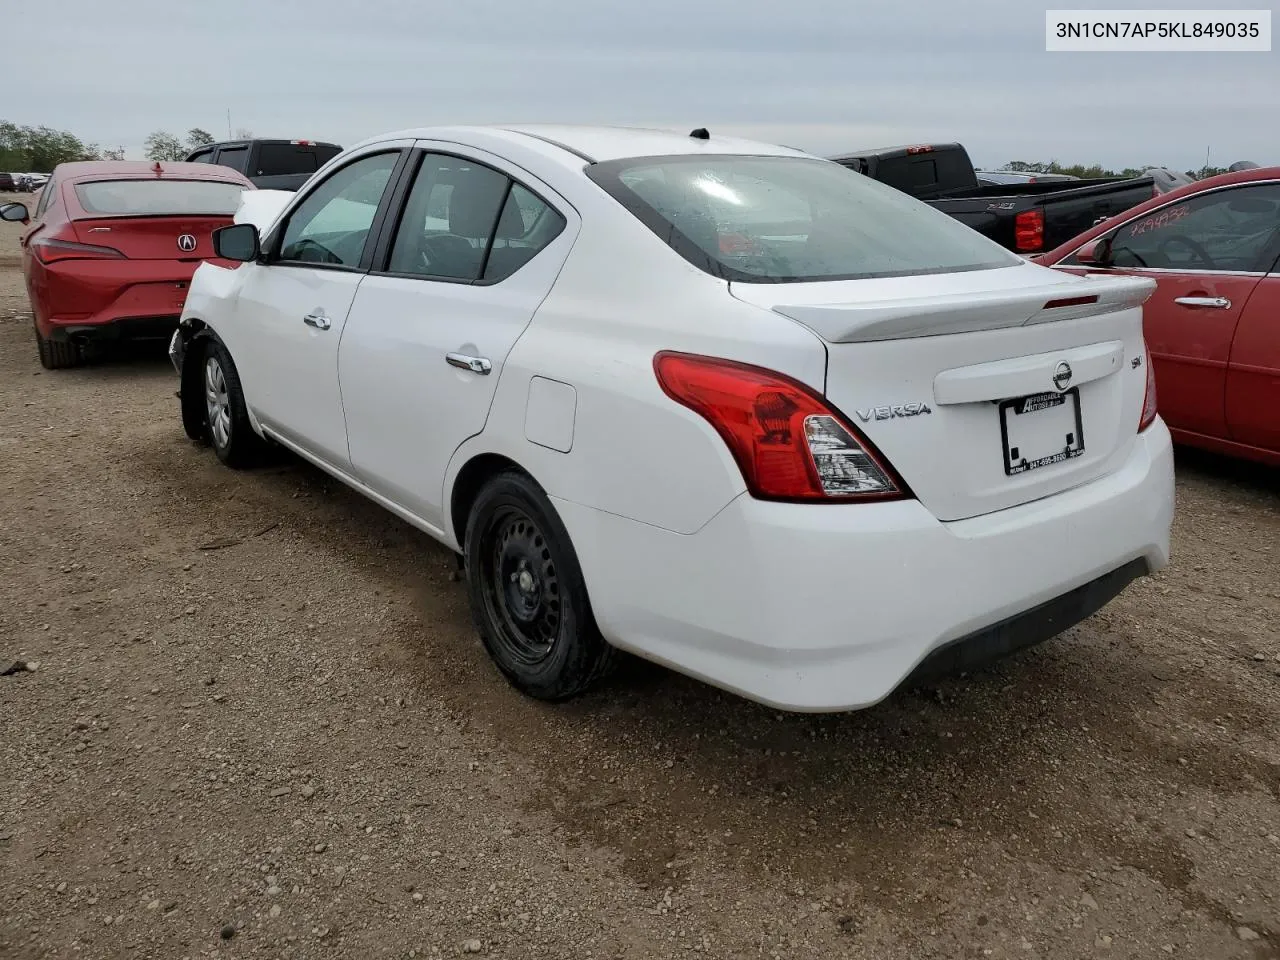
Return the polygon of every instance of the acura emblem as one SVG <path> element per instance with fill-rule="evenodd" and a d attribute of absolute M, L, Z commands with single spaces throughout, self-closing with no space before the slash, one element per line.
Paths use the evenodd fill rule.
<path fill-rule="evenodd" d="M 1053 378 L 1053 382 L 1058 391 L 1065 391 L 1068 387 L 1072 378 L 1072 370 L 1069 364 L 1063 361 L 1056 366 Z"/>
<path fill-rule="evenodd" d="M 196 236 L 189 234 L 182 234 L 177 237 L 177 245 L 180 251 L 189 253 L 195 251 L 197 244 Z"/>

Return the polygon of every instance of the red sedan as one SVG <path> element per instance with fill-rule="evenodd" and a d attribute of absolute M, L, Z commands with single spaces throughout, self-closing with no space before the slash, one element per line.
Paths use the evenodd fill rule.
<path fill-rule="evenodd" d="M 25 280 L 35 319 L 35 330 L 41 362 L 48 370 L 73 366 L 83 359 L 85 345 L 105 339 L 167 337 L 176 326 L 191 277 L 199 263 L 213 255 L 211 231 L 231 223 L 242 191 L 254 188 L 248 179 L 232 169 L 203 164 L 113 161 L 59 164 L 41 193 L 33 215 L 19 202 L 0 207 L 0 218 L 31 224 L 21 239 Z"/>
<path fill-rule="evenodd" d="M 1136 274 L 1156 280 L 1157 289 L 1145 306 L 1144 329 L 1155 370 L 1159 411 L 1178 442 L 1280 466 L 1280 166 L 1230 173 L 1184 186 L 1108 220 L 1036 259 L 1039 263 L 1079 273 Z"/>

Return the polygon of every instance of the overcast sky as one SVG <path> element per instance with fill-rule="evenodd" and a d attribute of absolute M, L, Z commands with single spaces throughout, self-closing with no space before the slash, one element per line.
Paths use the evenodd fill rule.
<path fill-rule="evenodd" d="M 822 153 L 914 141 L 961 141 L 980 167 L 1015 159 L 1199 168 L 1209 147 L 1216 166 L 1243 159 L 1280 164 L 1280 54 L 1045 53 L 1044 4 L 1018 0 L 838 0 L 386 0 L 50 0 L 25 6 L 28 16 L 27 45 L 7 44 L 0 62 L 0 119 L 63 128 L 102 146 L 122 145 L 136 157 L 148 132 L 161 127 L 181 134 L 194 125 L 225 138 L 230 124 L 259 136 L 325 139 L 347 144 L 387 130 L 454 122 L 606 122 L 712 130 L 772 140 Z"/>

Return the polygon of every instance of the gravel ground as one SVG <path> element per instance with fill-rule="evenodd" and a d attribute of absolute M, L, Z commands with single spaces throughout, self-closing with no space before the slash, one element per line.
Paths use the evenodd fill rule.
<path fill-rule="evenodd" d="M 975 676 L 903 693 L 862 714 L 784 716 L 650 666 L 631 664 L 602 690 L 559 708 L 526 701 L 502 682 L 475 639 L 450 554 L 376 507 L 292 458 L 251 473 L 232 473 L 183 438 L 163 349 L 137 350 L 86 369 L 49 373 L 38 367 L 11 224 L 0 228 L 0 488 L 0 662 L 36 661 L 36 670 L 0 676 L 0 957 L 157 957 L 405 958 L 472 953 L 510 957 L 1018 958 L 1280 957 L 1280 477 L 1270 472 L 1180 453 L 1175 563 L 1066 636 Z"/>

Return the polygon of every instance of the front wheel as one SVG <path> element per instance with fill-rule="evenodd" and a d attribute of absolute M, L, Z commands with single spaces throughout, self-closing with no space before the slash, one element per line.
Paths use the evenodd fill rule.
<path fill-rule="evenodd" d="M 602 638 L 593 617 L 582 573 L 568 534 L 548 498 L 530 477 L 514 471 L 498 475 L 481 490 L 470 512 L 465 535 L 464 556 L 472 614 L 487 651 L 509 682 L 527 695 L 549 701 L 565 700 L 581 693 L 608 672 L 616 660 L 616 650 Z"/>
<path fill-rule="evenodd" d="M 258 460 L 264 443 L 252 427 L 236 367 L 224 345 L 217 339 L 210 337 L 201 341 L 206 347 L 190 359 L 200 364 L 204 403 L 205 427 L 208 441 L 221 461 L 227 465 L 236 468 L 250 466 Z"/>

